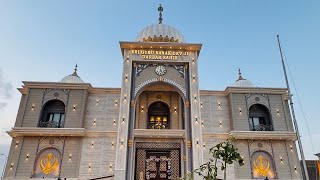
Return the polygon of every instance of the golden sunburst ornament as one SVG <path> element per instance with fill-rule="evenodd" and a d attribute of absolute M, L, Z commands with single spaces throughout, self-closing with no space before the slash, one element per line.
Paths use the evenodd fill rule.
<path fill-rule="evenodd" d="M 265 158 L 261 155 L 259 155 L 255 161 L 254 159 L 254 171 L 258 173 L 261 176 L 265 177 L 268 173 L 270 169 L 270 162 Z"/>
<path fill-rule="evenodd" d="M 49 174 L 57 168 L 59 163 L 58 160 L 58 159 L 55 155 L 50 152 L 51 153 L 49 153 L 41 158 L 40 161 L 40 166 L 43 173 L 47 175 Z"/>

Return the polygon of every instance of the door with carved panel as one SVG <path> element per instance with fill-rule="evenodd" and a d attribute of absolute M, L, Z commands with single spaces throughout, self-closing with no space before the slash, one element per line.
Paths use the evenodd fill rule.
<path fill-rule="evenodd" d="M 154 152 L 150 151 L 152 152 L 147 152 L 146 161 L 146 180 L 166 180 L 171 179 L 171 165 L 170 152 Z"/>

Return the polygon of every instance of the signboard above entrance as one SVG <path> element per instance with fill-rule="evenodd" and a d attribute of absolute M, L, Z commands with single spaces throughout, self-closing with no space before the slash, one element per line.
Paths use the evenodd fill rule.
<path fill-rule="evenodd" d="M 141 55 L 142 60 L 143 59 L 158 60 L 176 60 L 181 56 L 188 56 L 189 54 L 190 53 L 186 51 L 170 50 L 131 50 L 131 53 L 134 55 Z"/>

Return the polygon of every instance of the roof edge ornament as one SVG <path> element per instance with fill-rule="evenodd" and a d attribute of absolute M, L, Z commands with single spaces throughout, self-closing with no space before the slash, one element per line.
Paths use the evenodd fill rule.
<path fill-rule="evenodd" d="M 239 67 L 238 69 L 238 74 L 239 76 L 237 81 L 242 80 L 246 80 L 246 79 L 242 77 L 241 69 Z"/>
<path fill-rule="evenodd" d="M 74 71 L 72 75 L 75 76 L 79 77 L 77 74 L 77 69 L 78 67 L 76 63 Z"/>
<path fill-rule="evenodd" d="M 69 75 L 64 77 L 60 82 L 65 83 L 84 83 L 84 81 L 79 77 L 77 73 L 78 69 L 78 67 L 76 63 L 74 70 L 74 72 L 73 73 Z"/>
<path fill-rule="evenodd" d="M 242 77 L 241 69 L 239 67 L 238 72 L 239 77 L 238 78 L 233 85 L 235 87 L 255 87 L 253 83 L 250 81 Z"/>
<path fill-rule="evenodd" d="M 162 20 L 163 20 L 162 16 L 163 6 L 162 8 L 161 3 L 158 8 L 159 14 L 159 24 L 162 24 Z"/>

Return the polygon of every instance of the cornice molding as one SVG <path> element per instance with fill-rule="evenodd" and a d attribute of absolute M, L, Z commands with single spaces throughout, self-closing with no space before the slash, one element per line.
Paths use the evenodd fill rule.
<path fill-rule="evenodd" d="M 295 132 L 283 131 L 230 131 L 229 135 L 232 137 L 234 137 L 236 139 L 244 139 L 261 140 L 290 140 L 295 141 L 297 140 L 297 136 Z"/>
<path fill-rule="evenodd" d="M 67 136 L 82 137 L 86 135 L 87 131 L 85 128 L 46 128 L 28 127 L 16 127 L 6 132 L 12 137 L 25 136 Z"/>

